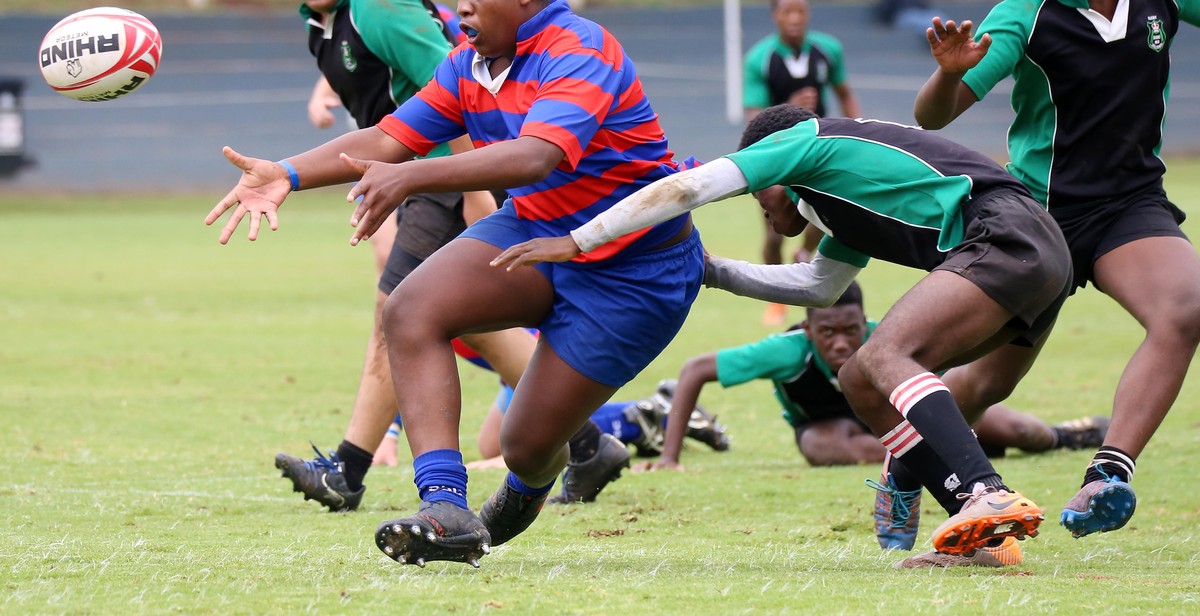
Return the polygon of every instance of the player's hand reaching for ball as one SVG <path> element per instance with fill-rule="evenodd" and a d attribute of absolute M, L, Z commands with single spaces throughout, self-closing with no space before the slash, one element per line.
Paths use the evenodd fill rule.
<path fill-rule="evenodd" d="M 955 75 L 961 75 L 978 64 L 986 53 L 991 44 L 991 36 L 985 33 L 977 43 L 971 35 L 973 25 L 971 21 L 963 21 L 960 26 L 951 19 L 943 23 L 940 17 L 933 17 L 931 26 L 926 31 L 932 54 L 943 72 Z"/>
<path fill-rule="evenodd" d="M 358 202 L 350 221 L 351 226 L 355 227 L 350 243 L 355 246 L 362 240 L 370 238 L 379 228 L 397 206 L 411 194 L 408 172 L 412 167 L 403 163 L 394 164 L 377 161 L 357 159 L 342 153 L 338 157 L 348 166 L 363 176 L 347 194 L 347 202 Z"/>
<path fill-rule="evenodd" d="M 266 217 L 271 230 L 278 230 L 277 210 L 291 189 L 288 172 L 278 163 L 244 156 L 229 147 L 223 147 L 223 154 L 230 163 L 242 170 L 242 175 L 237 185 L 223 198 L 216 205 L 205 218 L 205 225 L 212 225 L 228 210 L 233 208 L 232 214 L 220 233 L 219 243 L 226 244 L 246 214 L 250 214 L 248 238 L 251 242 L 257 239 L 262 217 Z"/>
<path fill-rule="evenodd" d="M 530 265 L 542 262 L 566 262 L 581 254 L 581 250 L 570 235 L 551 238 L 536 238 L 513 246 L 507 249 L 490 262 L 490 266 L 495 267 L 503 267 L 508 271 L 512 271 L 521 266 Z"/>

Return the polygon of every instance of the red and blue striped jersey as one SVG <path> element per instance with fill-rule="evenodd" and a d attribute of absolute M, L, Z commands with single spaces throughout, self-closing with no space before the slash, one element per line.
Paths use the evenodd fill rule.
<path fill-rule="evenodd" d="M 615 37 L 598 25 L 572 13 L 565 0 L 556 0 L 519 27 L 514 62 L 495 94 L 477 80 L 471 69 L 477 54 L 471 45 L 459 45 L 441 65 L 425 88 L 378 124 L 381 129 L 420 155 L 435 145 L 469 133 L 476 148 L 529 135 L 557 145 L 565 154 L 564 160 L 544 179 L 528 186 L 508 189 L 519 218 L 529 222 L 532 237 L 563 236 L 647 184 L 695 164 L 692 160 L 676 164 L 659 122 L 644 93 L 634 66 Z M 683 217 L 625 236 L 574 259 L 580 262 L 600 261 L 622 252 L 633 255 L 663 243 L 677 233 L 685 222 Z"/>

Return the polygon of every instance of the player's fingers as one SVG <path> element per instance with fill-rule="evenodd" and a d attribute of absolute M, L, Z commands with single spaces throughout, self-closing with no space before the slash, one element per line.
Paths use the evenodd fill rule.
<path fill-rule="evenodd" d="M 227 244 L 230 238 L 236 229 L 246 212 L 245 206 L 239 204 L 233 211 L 229 219 L 223 228 L 219 237 L 220 244 Z"/>
<path fill-rule="evenodd" d="M 265 212 L 271 231 L 278 231 L 278 217 L 276 212 L 269 210 Z"/>
<path fill-rule="evenodd" d="M 248 238 L 251 242 L 257 239 L 261 218 L 261 213 L 257 211 L 251 211 L 250 216 Z"/>
<path fill-rule="evenodd" d="M 205 218 L 205 224 L 210 225 L 214 222 L 226 211 L 240 201 L 235 194 L 235 190 L 232 190 L 218 202 Z"/>
<path fill-rule="evenodd" d="M 249 171 L 253 165 L 247 158 L 234 150 L 228 146 L 222 148 L 222 152 L 228 161 L 235 166 L 244 171 Z"/>
<path fill-rule="evenodd" d="M 980 52 L 986 53 L 989 48 L 992 41 L 990 34 L 984 33 L 978 42 Z"/>
<path fill-rule="evenodd" d="M 926 29 L 926 36 L 929 43 L 931 47 L 935 46 L 939 40 L 934 28 L 930 27 Z"/>
<path fill-rule="evenodd" d="M 344 153 L 340 153 L 339 157 L 347 166 L 361 174 L 365 174 L 370 168 L 373 162 L 353 158 Z"/>

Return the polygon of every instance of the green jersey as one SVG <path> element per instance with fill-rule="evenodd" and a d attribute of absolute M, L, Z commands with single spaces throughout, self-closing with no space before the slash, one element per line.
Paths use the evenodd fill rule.
<path fill-rule="evenodd" d="M 782 41 L 777 33 L 768 36 L 761 40 L 748 51 L 744 59 L 743 106 L 749 108 L 765 108 L 787 102 L 791 95 L 805 87 L 815 87 L 819 93 L 817 109 L 811 110 L 819 116 L 827 115 L 826 96 L 828 87 L 842 85 L 846 80 L 842 46 L 834 36 L 809 30 L 799 50 L 794 49 Z"/>
<path fill-rule="evenodd" d="M 1028 196 L 1028 190 L 994 161 L 970 149 L 915 127 L 874 120 L 826 118 L 806 120 L 791 128 L 770 135 L 744 150 L 728 155 L 748 179 L 750 193 L 774 185 L 786 185 L 803 200 L 799 206 L 806 219 L 826 232 L 818 250 L 824 255 L 862 268 L 870 257 L 929 271 L 944 261 L 947 252 L 962 242 L 965 226 L 962 208 L 972 197 L 1001 188 Z"/>

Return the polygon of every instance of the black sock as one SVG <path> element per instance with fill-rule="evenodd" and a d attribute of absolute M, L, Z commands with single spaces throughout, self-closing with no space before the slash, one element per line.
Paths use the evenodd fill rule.
<path fill-rule="evenodd" d="M 961 482 L 955 474 L 936 453 L 926 441 L 922 440 L 911 448 L 901 456 L 893 456 L 889 468 L 898 489 L 906 491 L 913 490 L 922 485 L 929 491 L 948 514 L 955 515 L 960 509 L 963 503 L 957 497 Z"/>
<path fill-rule="evenodd" d="M 598 426 L 589 419 L 571 438 L 569 442 L 570 454 L 570 462 L 575 463 L 585 462 L 595 456 L 599 446 L 599 441 L 602 433 Z"/>
<path fill-rule="evenodd" d="M 986 486 L 1004 488 L 1003 483 L 984 452 L 945 385 L 933 373 L 924 373 L 914 377 L 897 387 L 890 397 L 892 403 L 922 436 L 924 440 L 958 479 L 958 485 L 951 488 L 970 494 L 975 483 L 982 483 Z"/>
<path fill-rule="evenodd" d="M 1115 477 L 1124 482 L 1130 482 L 1136 469 L 1136 462 L 1135 458 L 1115 447 L 1102 445 L 1091 461 L 1083 481 L 1083 485 L 1110 477 Z"/>
<path fill-rule="evenodd" d="M 336 453 L 343 465 L 343 475 L 350 490 L 357 491 L 362 488 L 364 478 L 372 464 L 373 454 L 343 439 L 339 445 Z"/>

